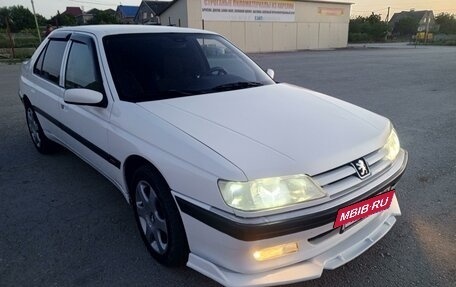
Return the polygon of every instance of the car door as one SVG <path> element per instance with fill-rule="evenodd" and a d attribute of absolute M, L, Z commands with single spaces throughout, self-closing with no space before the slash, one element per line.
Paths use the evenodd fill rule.
<path fill-rule="evenodd" d="M 90 35 L 79 33 L 73 33 L 70 40 L 68 50 L 66 54 L 66 61 L 64 65 L 64 96 L 60 103 L 62 123 L 66 132 L 65 142 L 72 150 L 96 168 L 106 176 L 113 180 L 115 179 L 120 167 L 120 162 L 108 153 L 107 133 L 112 105 L 112 98 L 108 97 L 102 76 L 98 53 L 94 38 Z M 65 95 L 72 89 L 84 89 L 98 92 L 103 95 L 103 100 L 98 104 L 93 104 L 89 105 L 69 103 L 65 102 Z"/>
<path fill-rule="evenodd" d="M 53 139 L 61 140 L 62 132 L 59 127 L 60 107 L 60 103 L 63 97 L 64 89 L 61 84 L 63 56 L 68 43 L 69 33 L 59 33 L 55 32 L 42 50 L 37 59 L 33 64 L 33 75 L 26 84 L 28 87 L 27 94 L 36 113 L 43 129 L 48 136 Z"/>

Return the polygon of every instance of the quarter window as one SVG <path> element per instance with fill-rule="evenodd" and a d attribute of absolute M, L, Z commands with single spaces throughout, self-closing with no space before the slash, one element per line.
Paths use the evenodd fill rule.
<path fill-rule="evenodd" d="M 41 75 L 42 71 L 43 61 L 47 46 L 41 51 L 39 57 L 35 63 L 34 69 L 34 73 L 40 75 Z"/>
<path fill-rule="evenodd" d="M 76 88 L 83 88 L 101 92 L 103 91 L 101 78 L 100 76 L 97 59 L 90 46 L 84 43 L 77 42 L 73 42 L 69 54 L 66 69 L 65 88 L 69 89 Z"/>

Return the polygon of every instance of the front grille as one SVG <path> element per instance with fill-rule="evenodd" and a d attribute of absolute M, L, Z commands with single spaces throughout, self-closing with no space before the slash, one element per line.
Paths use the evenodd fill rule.
<path fill-rule="evenodd" d="M 326 172 L 311 177 L 329 194 L 330 199 L 335 199 L 363 186 L 371 182 L 379 177 L 387 171 L 391 165 L 391 161 L 385 158 L 387 152 L 382 148 L 363 157 L 369 166 L 371 175 L 362 180 L 358 177 L 355 168 L 349 163 Z"/>

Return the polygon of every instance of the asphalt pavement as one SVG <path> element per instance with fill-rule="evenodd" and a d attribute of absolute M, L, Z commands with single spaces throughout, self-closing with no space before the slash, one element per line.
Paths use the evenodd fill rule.
<path fill-rule="evenodd" d="M 319 91 L 361 106 L 390 118 L 398 131 L 403 147 L 409 151 L 409 166 L 397 188 L 397 194 L 403 214 L 390 232 L 371 249 L 347 264 L 333 271 L 325 271 L 320 279 L 294 284 L 289 286 L 456 286 L 456 47 L 417 47 L 401 45 L 365 46 L 360 45 L 341 50 L 256 54 L 250 56 L 264 68 L 274 68 L 277 81 L 292 83 Z M 157 264 L 149 255 L 139 236 L 131 209 L 114 186 L 88 165 L 65 149 L 51 156 L 40 155 L 34 148 L 28 135 L 23 107 L 17 95 L 20 66 L 0 64 L 0 286 L 219 286 L 215 282 L 188 268 L 169 269 Z"/>

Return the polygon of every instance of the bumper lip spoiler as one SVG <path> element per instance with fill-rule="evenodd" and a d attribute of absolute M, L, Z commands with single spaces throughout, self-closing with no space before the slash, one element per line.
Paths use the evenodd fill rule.
<path fill-rule="evenodd" d="M 407 165 L 408 158 L 408 154 L 404 149 L 404 159 L 400 168 L 394 175 L 367 192 L 351 200 L 337 206 L 319 212 L 298 217 L 286 220 L 263 223 L 243 223 L 234 221 L 200 207 L 177 196 L 176 201 L 181 211 L 186 214 L 209 226 L 234 238 L 244 241 L 253 241 L 267 239 L 296 233 L 322 226 L 332 222 L 336 219 L 337 211 L 343 207 L 374 196 L 383 191 L 388 187 L 393 186 L 397 183 L 404 173 Z"/>

